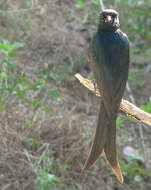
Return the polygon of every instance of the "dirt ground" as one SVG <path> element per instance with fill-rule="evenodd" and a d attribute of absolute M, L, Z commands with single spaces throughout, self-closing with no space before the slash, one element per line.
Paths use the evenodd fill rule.
<path fill-rule="evenodd" d="M 97 8 L 91 9 L 89 4 L 82 9 L 78 8 L 75 1 L 66 0 L 62 1 L 58 0 L 52 1 L 39 1 L 36 9 L 25 11 L 27 14 L 15 13 L 9 13 L 0 15 L 0 23 L 1 33 L 0 40 L 4 39 L 8 39 L 12 42 L 21 41 L 26 45 L 19 50 L 19 54 L 17 58 L 17 72 L 23 76 L 29 78 L 33 84 L 37 81 L 38 77 L 37 73 L 43 69 L 47 72 L 56 72 L 58 76 L 47 79 L 47 91 L 40 90 L 33 92 L 29 92 L 28 96 L 32 98 L 40 98 L 52 111 L 54 115 L 49 115 L 41 109 L 36 110 L 12 94 L 6 94 L 8 100 L 5 106 L 5 110 L 1 111 L 0 116 L 0 189 L 5 190 L 46 190 L 51 189 L 80 190 L 129 190 L 136 189 L 147 190 L 151 189 L 151 178 L 147 176 L 143 176 L 137 181 L 130 181 L 124 169 L 125 183 L 120 185 L 103 157 L 93 166 L 94 167 L 81 176 L 81 170 L 86 159 L 88 153 L 95 129 L 97 118 L 99 99 L 85 88 L 74 78 L 74 74 L 79 72 L 86 77 L 91 78 L 89 66 L 87 59 L 87 50 L 90 39 L 96 29 L 97 18 L 96 17 Z M 122 162 L 126 163 L 123 151 L 126 146 L 130 146 L 134 148 L 139 156 L 145 159 L 139 166 L 149 173 L 151 169 L 151 155 L 150 151 L 151 137 L 151 128 L 136 121 L 129 121 L 125 120 L 126 115 L 120 111 L 119 118 L 123 119 L 123 126 L 117 129 L 117 145 L 119 154 L 119 158 Z M 126 92 L 125 98 L 131 101 L 131 95 L 135 99 L 136 105 L 140 107 L 148 102 L 150 91 L 150 83 L 151 77 L 149 73 L 144 73 L 144 81 L 143 85 L 136 83 L 130 83 L 132 92 Z M 38 169 L 51 173 L 60 179 L 60 183 L 54 183 L 52 187 L 38 185 L 38 181 L 42 175 Z M 48 90 L 58 90 L 62 100 L 58 103 L 48 95 Z M 25 7 L 16 0 L 15 8 L 20 9 Z M 28 142 L 36 142 L 36 146 L 30 147 Z M 27 128 L 27 123 L 32 122 L 31 126 Z M 142 136 L 140 134 L 139 126 L 142 130 Z M 142 137 L 143 139 L 144 145 L 142 145 Z M 48 159 L 53 157 L 53 160 Z M 52 169 L 48 170 L 49 166 Z"/>

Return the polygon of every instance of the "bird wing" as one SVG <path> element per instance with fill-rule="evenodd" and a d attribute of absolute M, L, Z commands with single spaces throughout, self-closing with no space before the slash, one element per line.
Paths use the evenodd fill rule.
<path fill-rule="evenodd" d="M 125 45 L 125 47 L 121 46 L 121 45 L 114 47 L 110 46 L 106 47 L 106 44 L 102 44 L 105 42 L 100 43 L 100 39 L 97 38 L 100 38 L 96 35 L 92 40 L 89 47 L 88 53 L 88 57 L 96 82 L 99 89 L 102 94 L 102 99 L 104 103 L 106 109 L 109 116 L 113 115 L 113 111 L 118 110 L 120 103 L 125 87 L 128 75 L 129 59 L 129 45 L 128 40 L 126 36 L 123 36 Z M 121 43 L 120 41 L 119 44 Z M 116 110 L 115 108 L 116 105 Z"/>

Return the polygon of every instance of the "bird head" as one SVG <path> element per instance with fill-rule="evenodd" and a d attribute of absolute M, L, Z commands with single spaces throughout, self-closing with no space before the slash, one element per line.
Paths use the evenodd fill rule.
<path fill-rule="evenodd" d="M 119 16 L 118 12 L 114 11 L 116 10 L 109 9 L 105 9 L 107 10 L 103 10 L 100 14 L 99 29 L 99 30 L 104 31 L 110 32 L 111 31 L 115 31 L 120 27 L 119 20 Z"/>

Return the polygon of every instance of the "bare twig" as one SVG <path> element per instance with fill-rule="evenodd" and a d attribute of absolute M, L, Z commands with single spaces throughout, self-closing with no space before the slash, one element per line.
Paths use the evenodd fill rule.
<path fill-rule="evenodd" d="M 126 113 L 126 114 L 131 116 L 137 120 L 143 123 L 147 124 L 151 126 L 151 114 L 148 113 L 139 108 L 133 104 L 126 100 L 122 99 L 120 106 L 120 109 Z M 89 80 L 85 78 L 81 75 L 77 73 L 76 75 L 75 73 L 75 76 L 80 82 L 82 84 L 86 87 L 91 91 L 95 93 L 97 97 L 98 96 L 101 96 L 101 92 L 99 92 L 98 88 L 94 87 L 94 84 Z"/>

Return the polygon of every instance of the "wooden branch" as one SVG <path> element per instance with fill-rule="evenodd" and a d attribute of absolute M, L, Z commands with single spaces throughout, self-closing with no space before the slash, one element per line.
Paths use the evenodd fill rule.
<path fill-rule="evenodd" d="M 121 100 L 120 109 L 123 111 L 128 115 L 132 116 L 132 117 L 141 122 L 147 124 L 151 126 L 151 114 L 148 113 L 139 108 L 133 104 L 126 100 L 123 99 Z M 97 97 L 98 96 L 101 96 L 101 91 L 100 93 L 97 87 L 95 90 L 94 84 L 89 80 L 85 78 L 81 75 L 77 73 L 76 75 L 75 73 L 75 76 L 80 82 L 82 84 L 91 91 L 95 93 Z"/>

